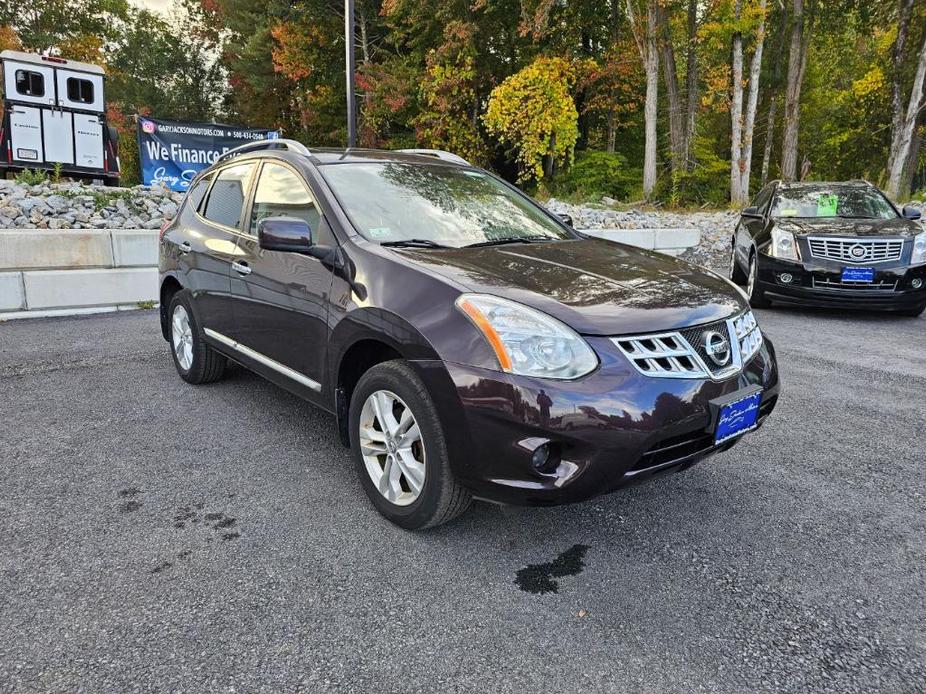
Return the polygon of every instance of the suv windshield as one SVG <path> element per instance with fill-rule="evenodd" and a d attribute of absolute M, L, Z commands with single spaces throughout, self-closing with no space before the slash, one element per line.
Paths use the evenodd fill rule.
<path fill-rule="evenodd" d="M 409 245 L 458 247 L 499 242 L 560 240 L 574 238 L 530 202 L 493 177 L 480 171 L 446 166 L 389 162 L 385 163 L 354 163 L 325 165 L 318 167 L 342 203 L 358 233 L 370 240 L 395 246 L 407 241 Z"/>
<path fill-rule="evenodd" d="M 838 188 L 820 187 L 781 188 L 776 195 L 771 212 L 771 217 L 828 218 L 834 217 L 891 219 L 897 216 L 895 211 L 883 196 L 875 190 L 863 188 Z"/>

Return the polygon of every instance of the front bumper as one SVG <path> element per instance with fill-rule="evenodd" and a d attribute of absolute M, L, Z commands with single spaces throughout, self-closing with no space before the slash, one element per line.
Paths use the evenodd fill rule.
<path fill-rule="evenodd" d="M 775 406 L 780 388 L 773 346 L 767 341 L 739 374 L 724 381 L 648 377 L 636 371 L 608 338 L 585 338 L 602 359 L 599 369 L 584 378 L 567 382 L 536 379 L 437 361 L 414 363 L 432 395 L 442 421 L 454 475 L 477 497 L 497 502 L 527 505 L 551 505 L 585 500 L 669 471 L 687 468 L 707 456 L 734 446 L 738 438 L 714 446 L 710 401 L 759 384 L 764 390 L 759 417 L 760 427 Z M 558 444 L 562 460 L 555 473 L 541 474 L 531 466 L 532 450 L 544 440 Z"/>
<path fill-rule="evenodd" d="M 757 274 L 758 286 L 764 293 L 766 298 L 776 303 L 824 308 L 879 310 L 912 310 L 926 305 L 926 265 L 912 266 L 901 262 L 865 265 L 875 270 L 874 282 L 870 285 L 841 283 L 842 268 L 851 266 L 832 261 L 812 258 L 797 262 L 787 261 L 760 255 Z M 923 284 L 917 289 L 912 286 L 916 278 Z M 790 275 L 792 279 L 787 283 L 782 281 L 782 275 Z"/>

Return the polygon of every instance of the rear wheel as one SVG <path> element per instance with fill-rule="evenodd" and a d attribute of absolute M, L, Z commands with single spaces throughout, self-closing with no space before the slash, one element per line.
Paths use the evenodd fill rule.
<path fill-rule="evenodd" d="M 759 287 L 758 278 L 758 258 L 754 251 L 750 257 L 747 279 L 747 292 L 751 306 L 760 308 L 769 306 L 769 302 L 764 293 Z"/>
<path fill-rule="evenodd" d="M 172 354 L 178 374 L 186 381 L 193 384 L 201 384 L 213 382 L 221 378 L 224 373 L 227 362 L 226 358 L 215 350 L 204 340 L 191 308 L 188 290 L 183 290 L 176 293 L 170 302 L 168 331 Z"/>
<path fill-rule="evenodd" d="M 394 360 L 375 365 L 362 376 L 352 395 L 349 415 L 351 446 L 358 476 L 365 491 L 378 511 L 389 520 L 405 529 L 422 529 L 445 523 L 463 513 L 471 503 L 471 494 L 454 479 L 450 469 L 446 442 L 434 404 L 424 384 L 404 361 Z"/>

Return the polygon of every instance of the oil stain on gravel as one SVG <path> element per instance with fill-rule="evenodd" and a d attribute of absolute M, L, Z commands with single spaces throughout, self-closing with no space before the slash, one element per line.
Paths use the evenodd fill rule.
<path fill-rule="evenodd" d="M 548 563 L 528 565 L 517 572 L 516 583 L 521 590 L 535 594 L 558 593 L 559 583 L 552 579 L 579 574 L 585 567 L 584 558 L 590 546 L 577 544 L 563 552 L 554 560 Z"/>

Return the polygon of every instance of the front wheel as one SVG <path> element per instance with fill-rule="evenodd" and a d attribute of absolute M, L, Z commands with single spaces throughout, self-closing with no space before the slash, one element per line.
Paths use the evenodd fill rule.
<path fill-rule="evenodd" d="M 349 418 L 351 446 L 357 472 L 365 491 L 378 511 L 389 520 L 405 529 L 421 529 L 436 526 L 451 520 L 464 512 L 471 503 L 471 494 L 455 480 L 450 469 L 446 442 L 436 409 L 424 384 L 404 361 L 397 360 L 377 364 L 363 375 L 352 393 Z"/>
<path fill-rule="evenodd" d="M 731 248 L 731 252 L 729 268 L 729 279 L 735 284 L 742 286 L 746 283 L 747 278 L 740 267 L 736 257 L 736 246 L 734 242 Z"/>
<path fill-rule="evenodd" d="M 750 257 L 749 269 L 747 283 L 747 292 L 751 306 L 760 308 L 769 306 L 769 302 L 764 293 L 759 287 L 758 278 L 758 260 L 757 256 L 754 252 Z"/>

